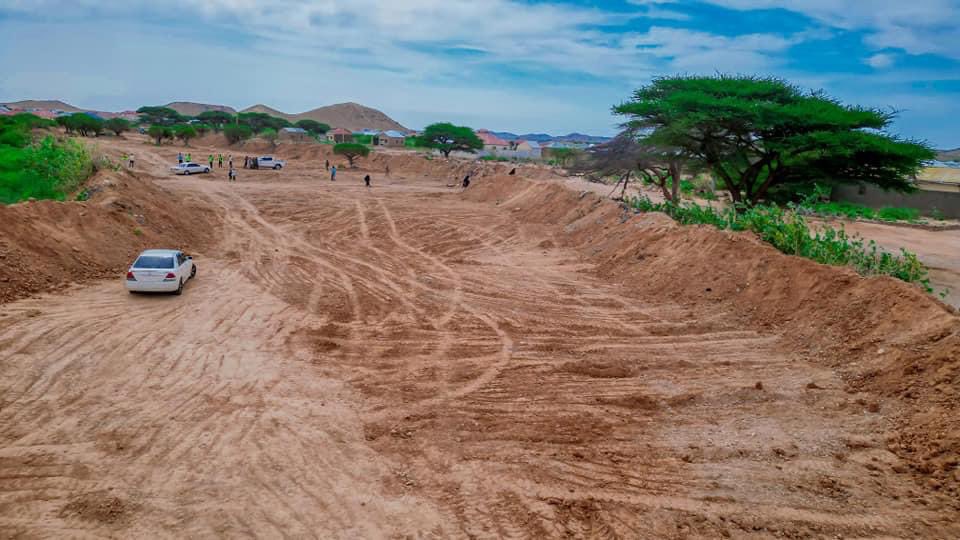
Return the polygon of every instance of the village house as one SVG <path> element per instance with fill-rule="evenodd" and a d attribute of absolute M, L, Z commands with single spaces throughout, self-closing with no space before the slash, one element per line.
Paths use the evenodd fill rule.
<path fill-rule="evenodd" d="M 280 129 L 279 136 L 280 139 L 293 141 L 297 142 L 301 142 L 309 138 L 309 132 L 303 128 L 293 127 L 285 127 Z"/>
<path fill-rule="evenodd" d="M 513 141 L 511 144 L 513 150 L 517 155 L 517 157 L 536 159 L 540 159 L 542 155 L 542 150 L 540 144 L 535 141 L 520 140 L 518 141 Z"/>
<path fill-rule="evenodd" d="M 406 136 L 401 132 L 393 130 L 389 130 L 379 134 L 377 145 L 392 148 L 403 148 L 405 144 Z"/>
<path fill-rule="evenodd" d="M 486 129 L 479 129 L 476 133 L 479 138 L 483 141 L 484 147 L 484 153 L 488 155 L 493 155 L 499 152 L 510 150 L 510 143 Z"/>
<path fill-rule="evenodd" d="M 353 140 L 353 134 L 351 131 L 344 128 L 335 128 L 327 132 L 327 140 L 336 144 L 352 142 Z"/>

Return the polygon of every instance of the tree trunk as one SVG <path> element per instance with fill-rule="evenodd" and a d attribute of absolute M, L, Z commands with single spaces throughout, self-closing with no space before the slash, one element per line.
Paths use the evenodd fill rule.
<path fill-rule="evenodd" d="M 624 176 L 623 183 L 623 187 L 621 193 L 620 198 L 621 202 L 625 197 L 626 188 L 627 189 L 630 178 L 631 173 L 632 172 L 628 171 L 627 172 Z"/>

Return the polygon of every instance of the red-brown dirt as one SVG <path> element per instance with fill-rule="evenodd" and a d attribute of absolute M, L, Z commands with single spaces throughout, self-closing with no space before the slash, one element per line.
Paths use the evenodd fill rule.
<path fill-rule="evenodd" d="M 140 201 L 149 216 L 163 201 L 207 216 L 196 250 L 200 272 L 181 297 L 131 297 L 122 290 L 121 278 L 0 305 L 0 530 L 12 536 L 155 536 L 759 538 L 780 537 L 958 537 L 957 400 L 960 323 L 952 310 L 909 285 L 785 256 L 749 236 L 675 225 L 662 215 L 633 215 L 598 195 L 561 188 L 546 169 L 540 181 L 506 175 L 494 165 L 479 169 L 467 191 L 447 187 L 473 165 L 409 156 L 375 157 L 331 182 L 323 169 L 323 147 L 282 146 L 274 153 L 291 161 L 284 171 L 246 171 L 231 185 L 221 170 L 203 177 L 171 178 L 161 175 L 177 150 L 127 139 L 107 148 L 138 154 L 137 189 L 170 196 Z M 65 229 L 51 246 L 83 241 L 76 229 Z M 197 146 L 194 155 L 239 150 Z M 151 241 L 177 242 L 174 228 Z M 374 171 L 374 188 L 361 186 L 366 171 Z M 16 236 L 18 250 L 33 237 Z"/>

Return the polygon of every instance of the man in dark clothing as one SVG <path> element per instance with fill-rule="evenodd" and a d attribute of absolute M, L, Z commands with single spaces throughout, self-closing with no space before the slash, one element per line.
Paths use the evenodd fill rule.
<path fill-rule="evenodd" d="M 369 188 L 371 183 L 371 178 L 369 174 L 366 174 L 364 178 L 365 186 Z"/>
<path fill-rule="evenodd" d="M 469 186 L 470 182 L 470 174 L 469 174 L 464 177 L 464 178 L 462 182 L 462 188 L 466 189 Z"/>
<path fill-rule="evenodd" d="M 178 153 L 178 164 L 182 164 L 183 162 L 183 155 L 182 153 Z"/>
<path fill-rule="evenodd" d="M 325 160 L 325 170 L 329 171 L 330 169 L 330 165 L 329 160 Z"/>
<path fill-rule="evenodd" d="M 218 154 L 218 168 L 222 168 L 224 159 L 222 154 Z"/>
<path fill-rule="evenodd" d="M 243 168 L 248 168 L 249 164 L 249 158 L 248 156 L 244 156 L 244 161 Z"/>

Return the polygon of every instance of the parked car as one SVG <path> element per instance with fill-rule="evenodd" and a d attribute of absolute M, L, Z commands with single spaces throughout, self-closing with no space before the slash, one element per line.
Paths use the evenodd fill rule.
<path fill-rule="evenodd" d="M 142 252 L 129 268 L 126 274 L 126 288 L 130 293 L 147 292 L 172 292 L 178 295 L 182 293 L 184 284 L 196 276 L 197 268 L 191 257 L 178 250 L 155 249 Z"/>
<path fill-rule="evenodd" d="M 210 167 L 196 163 L 188 162 L 186 163 L 181 163 L 175 166 L 170 167 L 170 170 L 175 174 L 182 175 L 186 175 L 202 173 L 210 173 Z"/>
<path fill-rule="evenodd" d="M 255 164 L 254 168 L 261 169 L 272 169 L 277 170 L 282 169 L 285 165 L 285 161 L 275 159 L 271 156 L 262 156 L 256 158 Z"/>

